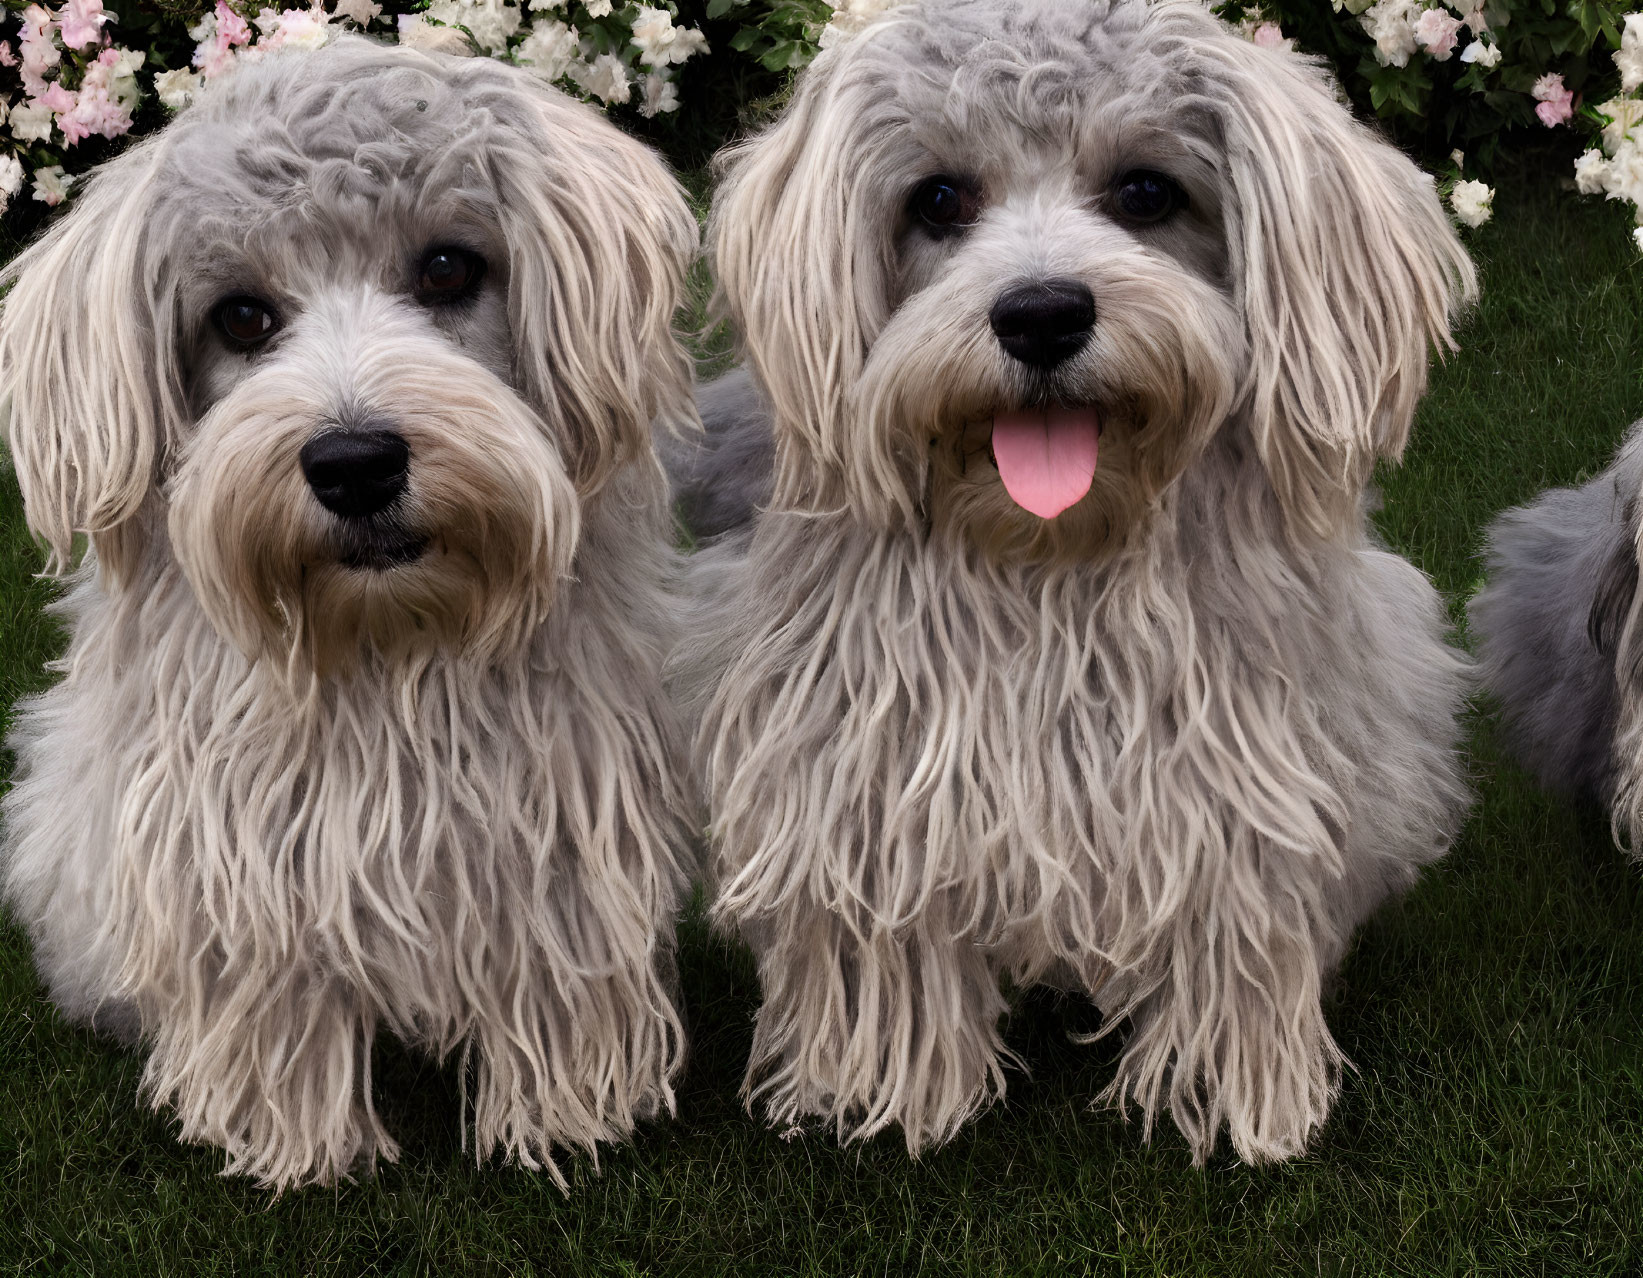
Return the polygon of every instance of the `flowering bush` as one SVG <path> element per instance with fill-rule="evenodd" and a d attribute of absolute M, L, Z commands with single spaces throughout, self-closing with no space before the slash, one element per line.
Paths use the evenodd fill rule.
<path fill-rule="evenodd" d="M 1580 132 L 1601 132 L 1601 146 L 1587 149 L 1576 163 L 1575 180 L 1579 191 L 1630 201 L 1643 224 L 1643 150 L 1630 131 L 1643 120 L 1643 13 L 1625 14 L 1638 0 L 1333 0 L 1329 9 L 1314 0 L 1227 0 L 1217 8 L 1234 19 L 1280 25 L 1304 49 L 1330 57 L 1350 97 L 1377 113 L 1397 138 L 1432 155 L 1450 154 L 1442 183 L 1458 219 L 1473 227 L 1489 219 L 1493 191 L 1482 182 L 1463 178 L 1469 150 L 1475 167 L 1491 171 L 1504 149 L 1540 140 L 1572 142 Z"/>
<path fill-rule="evenodd" d="M 629 112 L 629 126 L 643 128 L 680 114 L 684 64 L 708 62 L 688 112 L 709 121 L 691 164 L 735 124 L 738 103 L 779 90 L 783 77 L 827 45 L 860 29 L 894 0 L 337 0 L 130 0 L 118 19 L 97 0 L 6 0 L 0 41 L 0 209 L 22 196 L 35 208 L 62 202 L 79 174 L 109 153 L 113 141 L 188 107 L 203 82 L 281 45 L 321 45 L 336 31 L 356 30 L 414 45 L 509 59 L 592 103 Z M 1398 140 L 1428 154 L 1457 219 L 1473 227 L 1489 218 L 1493 191 L 1466 170 L 1487 175 L 1507 148 L 1532 140 L 1594 136 L 1574 170 L 1579 191 L 1627 201 L 1637 207 L 1643 248 L 1643 128 L 1643 21 L 1643 14 L 1622 12 L 1641 0 L 1330 0 L 1205 0 L 1258 44 L 1325 55 L 1359 108 L 1375 112 Z"/>
<path fill-rule="evenodd" d="M 413 45 L 508 58 L 578 95 L 606 106 L 632 102 L 644 118 L 678 110 L 677 67 L 709 47 L 700 29 L 678 21 L 678 6 L 668 0 L 653 4 L 615 3 L 611 0 L 401 0 L 317 0 L 296 7 L 230 1 L 171 3 L 125 24 L 103 8 L 102 0 L 65 0 L 55 8 L 43 3 L 18 4 L 7 2 L 5 27 L 0 30 L 0 118 L 10 145 L 0 144 L 0 210 L 30 182 L 34 199 L 53 206 L 66 197 L 79 171 L 102 155 L 81 162 L 80 144 L 92 136 L 114 139 L 132 130 L 142 104 L 152 100 L 169 112 L 187 108 L 203 82 L 279 46 L 318 46 L 341 30 L 365 31 Z"/>

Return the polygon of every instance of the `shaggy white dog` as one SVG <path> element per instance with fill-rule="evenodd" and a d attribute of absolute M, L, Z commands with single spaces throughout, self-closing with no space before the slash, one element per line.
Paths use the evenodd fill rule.
<path fill-rule="evenodd" d="M 626 1137 L 637 1118 L 669 1106 L 683 1043 L 669 989 L 673 917 L 688 883 L 679 732 L 659 679 L 675 613 L 665 480 L 649 443 L 652 420 L 693 421 L 688 361 L 669 328 L 696 233 L 687 204 L 660 162 L 591 111 L 504 65 L 345 41 L 315 53 L 282 53 L 238 70 L 168 128 L 94 175 L 66 217 L 7 269 L 0 357 L 11 447 L 30 525 L 64 569 L 82 532 L 91 543 L 59 609 L 72 637 L 58 685 L 18 708 L 10 741 L 17 769 L 4 809 L 4 890 L 64 1014 L 147 1040 L 146 1094 L 173 1108 L 185 1139 L 222 1145 L 230 1168 L 279 1187 L 332 1180 L 397 1151 L 372 1109 L 370 1054 L 379 1029 L 441 1057 L 460 1051 L 480 1157 L 497 1148 L 562 1180 L 550 1151 Z"/>
<path fill-rule="evenodd" d="M 1365 517 L 1371 465 L 1402 450 L 1435 344 L 1475 279 L 1427 176 L 1351 118 L 1315 64 L 1246 43 L 1196 4 L 1127 0 L 933 0 L 901 8 L 818 58 L 776 124 L 728 154 L 710 225 L 711 253 L 753 378 L 717 385 L 703 402 L 712 447 L 679 460 L 680 498 L 709 525 L 737 530 L 696 559 L 699 603 L 676 669 L 699 726 L 711 815 L 717 917 L 754 949 L 765 994 L 745 1089 L 783 1125 L 816 1114 L 850 1137 L 900 1124 L 912 1151 L 945 1138 L 1004 1088 L 1000 979 L 1081 987 L 1129 1037 L 1106 1100 L 1171 1114 L 1201 1161 L 1226 1125 L 1237 1154 L 1252 1161 L 1296 1155 L 1327 1116 L 1343 1063 L 1320 1009 L 1320 990 L 1359 921 L 1448 847 L 1469 802 L 1455 748 L 1467 669 L 1423 574 L 1378 544 Z"/>
<path fill-rule="evenodd" d="M 1643 422 L 1634 425 L 1611 466 L 1580 487 L 1548 490 L 1528 505 L 1501 514 L 1487 532 L 1488 582 L 1469 605 L 1470 626 L 1478 641 L 1483 684 L 1500 699 L 1507 744 L 1513 753 L 1545 786 L 1594 796 L 1611 808 L 1617 841 L 1630 836 L 1634 851 L 1643 826 L 1643 631 L 1638 605 L 1640 502 L 1643 497 Z"/>

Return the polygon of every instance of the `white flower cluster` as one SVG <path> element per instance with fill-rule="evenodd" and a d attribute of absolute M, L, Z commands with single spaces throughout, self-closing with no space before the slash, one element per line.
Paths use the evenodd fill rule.
<path fill-rule="evenodd" d="M 1636 95 L 1643 86 L 1643 12 L 1626 15 L 1620 49 L 1614 59 L 1621 76 L 1621 95 L 1596 108 L 1607 122 L 1601 133 L 1601 147 L 1587 150 L 1577 159 L 1574 170 L 1576 187 L 1582 194 L 1602 194 L 1609 199 L 1625 200 L 1634 206 L 1638 225 L 1633 234 L 1639 249 L 1643 251 L 1643 127 L 1643 100 Z"/>
<path fill-rule="evenodd" d="M 857 34 L 881 14 L 894 6 L 897 0 L 839 0 L 833 7 L 833 17 L 820 32 L 819 45 L 824 49 Z"/>
<path fill-rule="evenodd" d="M 1364 0 L 1333 0 L 1335 10 L 1358 15 L 1360 24 L 1374 42 L 1376 59 L 1384 66 L 1404 67 L 1415 54 L 1422 53 L 1441 63 L 1449 60 L 1458 45 L 1463 27 L 1471 36 L 1460 55 L 1460 61 L 1492 69 L 1500 60 L 1500 50 L 1494 42 L 1483 38 L 1489 31 L 1484 11 L 1486 0 Z"/>
<path fill-rule="evenodd" d="M 399 19 L 399 37 L 404 44 L 460 50 L 468 40 L 483 55 L 507 58 L 606 106 L 628 103 L 639 90 L 639 112 L 646 117 L 677 110 L 680 104 L 672 68 L 709 49 L 705 37 L 697 28 L 677 25 L 673 8 L 635 5 L 617 14 L 611 0 L 434 0 L 423 12 Z"/>

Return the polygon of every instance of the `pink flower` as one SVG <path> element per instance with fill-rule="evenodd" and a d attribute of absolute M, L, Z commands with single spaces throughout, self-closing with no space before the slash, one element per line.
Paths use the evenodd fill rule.
<path fill-rule="evenodd" d="M 63 46 L 72 49 L 78 49 L 94 42 L 99 38 L 100 28 L 108 20 L 108 16 L 103 10 L 102 0 L 67 0 L 58 14 Z"/>
<path fill-rule="evenodd" d="M 111 139 L 130 130 L 132 122 L 130 114 L 121 106 L 112 100 L 106 88 L 82 88 L 73 111 L 59 119 L 59 126 L 70 145 L 94 133 Z"/>
<path fill-rule="evenodd" d="M 1285 48 L 1286 41 L 1278 24 L 1271 22 L 1265 22 L 1256 27 L 1251 36 L 1252 42 L 1259 46 L 1269 48 Z"/>
<path fill-rule="evenodd" d="M 1574 96 L 1566 86 L 1560 73 L 1548 73 L 1537 80 L 1530 91 L 1539 104 L 1534 112 L 1545 127 L 1554 127 L 1567 121 L 1573 114 Z"/>
<path fill-rule="evenodd" d="M 250 27 L 244 19 L 227 5 L 224 0 L 216 0 L 215 9 L 217 20 L 216 37 L 220 47 L 242 46 L 249 43 L 251 39 Z"/>
<path fill-rule="evenodd" d="M 1413 29 L 1415 38 L 1424 50 L 1437 61 L 1447 61 L 1456 45 L 1461 22 L 1440 9 L 1428 9 L 1422 12 Z"/>
<path fill-rule="evenodd" d="M 222 0 L 216 0 L 215 11 L 207 16 L 201 26 L 191 29 L 191 34 L 202 34 L 192 61 L 208 79 L 226 70 L 232 60 L 234 47 L 249 45 L 252 31 L 246 21 Z"/>
<path fill-rule="evenodd" d="M 18 38 L 21 51 L 21 64 L 20 77 L 26 91 L 35 97 L 45 89 L 44 73 L 61 61 L 61 53 L 50 33 L 52 24 L 51 14 L 39 5 L 29 5 L 21 16 L 21 27 Z"/>
<path fill-rule="evenodd" d="M 0 66 L 12 67 L 17 65 L 17 60 L 9 42 L 0 41 Z"/>
<path fill-rule="evenodd" d="M 72 110 L 76 103 L 76 95 L 58 82 L 52 82 L 33 100 L 56 114 L 61 115 Z"/>

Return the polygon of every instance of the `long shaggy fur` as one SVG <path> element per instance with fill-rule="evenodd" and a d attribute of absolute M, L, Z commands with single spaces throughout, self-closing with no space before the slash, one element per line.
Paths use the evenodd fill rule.
<path fill-rule="evenodd" d="M 1591 794 L 1608 803 L 1637 793 L 1635 747 L 1628 753 L 1621 740 L 1637 732 L 1634 688 L 1643 656 L 1634 622 L 1638 577 L 1639 500 L 1643 495 L 1643 427 L 1635 426 L 1611 466 L 1580 487 L 1548 490 L 1529 505 L 1504 512 L 1489 528 L 1486 541 L 1487 583 L 1469 605 L 1470 628 L 1477 638 L 1482 682 L 1499 698 L 1508 744 L 1515 756 L 1549 788 Z M 1616 822 L 1634 834 L 1638 828 L 1634 798 L 1616 804 Z"/>
<path fill-rule="evenodd" d="M 728 480 L 717 501 L 758 513 L 694 560 L 693 620 L 673 669 L 698 729 L 711 815 L 715 916 L 755 950 L 764 993 L 745 1093 L 781 1125 L 817 1116 L 850 1138 L 899 1124 L 912 1151 L 943 1140 L 1005 1088 L 1001 978 L 1083 988 L 1129 1037 L 1106 1101 L 1172 1116 L 1201 1162 L 1225 1129 L 1246 1160 L 1294 1156 L 1327 1117 L 1343 1061 L 1321 1014 L 1320 989 L 1358 922 L 1448 847 L 1468 804 L 1455 744 L 1468 674 L 1429 582 L 1374 541 L 1364 510 L 1370 466 L 1401 451 L 1434 344 L 1475 281 L 1426 177 L 1350 119 L 1315 66 L 1243 43 L 1193 3 L 962 0 L 906 6 L 813 64 L 780 121 L 727 157 L 709 231 L 723 298 L 772 421 L 773 474 L 701 467 Z M 1055 401 L 1101 407 L 1100 463 L 1091 493 L 1053 522 L 1026 515 L 1005 496 L 987 446 L 996 410 Z M 988 327 L 989 307 L 1007 287 L 1051 275 L 1077 278 L 1094 292 L 1097 321 L 1087 349 L 1050 376 L 1007 358 Z M 909 193 L 932 174 L 963 174 L 984 194 L 985 211 L 961 236 L 924 238 L 905 211 Z M 1112 211 L 1109 182 L 1132 168 L 1167 172 L 1191 194 L 1190 211 L 1158 226 L 1134 227 Z M 721 440 L 748 432 L 745 413 L 706 422 Z"/>
<path fill-rule="evenodd" d="M 684 1043 L 670 990 L 672 921 L 689 880 L 679 729 L 659 681 L 677 606 L 664 480 L 649 443 L 653 419 L 677 427 L 692 420 L 689 364 L 669 328 L 696 230 L 682 195 L 654 157 L 584 108 L 501 65 L 343 41 L 316 53 L 282 53 L 234 72 L 166 130 L 97 173 L 68 216 L 6 270 L 0 372 L 11 407 L 9 438 L 30 524 L 63 566 L 79 533 L 93 543 L 58 609 L 72 636 L 60 684 L 18 708 L 10 743 L 18 764 L 4 807 L 4 894 L 33 938 L 40 971 L 65 1014 L 144 1039 L 146 1095 L 174 1111 L 184 1138 L 226 1148 L 229 1168 L 276 1187 L 333 1181 L 397 1150 L 372 1109 L 370 1055 L 379 1030 L 463 1065 L 478 1156 L 498 1150 L 565 1183 L 551 1152 L 627 1137 L 637 1119 L 670 1108 Z M 331 518 L 307 489 L 297 455 L 314 433 L 357 422 L 391 426 L 410 444 L 409 488 L 387 525 L 361 534 Z M 424 307 L 411 294 L 421 253 L 451 243 L 484 253 L 491 274 L 461 306 Z M 274 300 L 285 327 L 253 356 L 226 349 L 207 318 L 220 296 L 254 292 Z M 382 572 L 349 565 L 353 538 L 421 533 L 425 553 Z"/>

